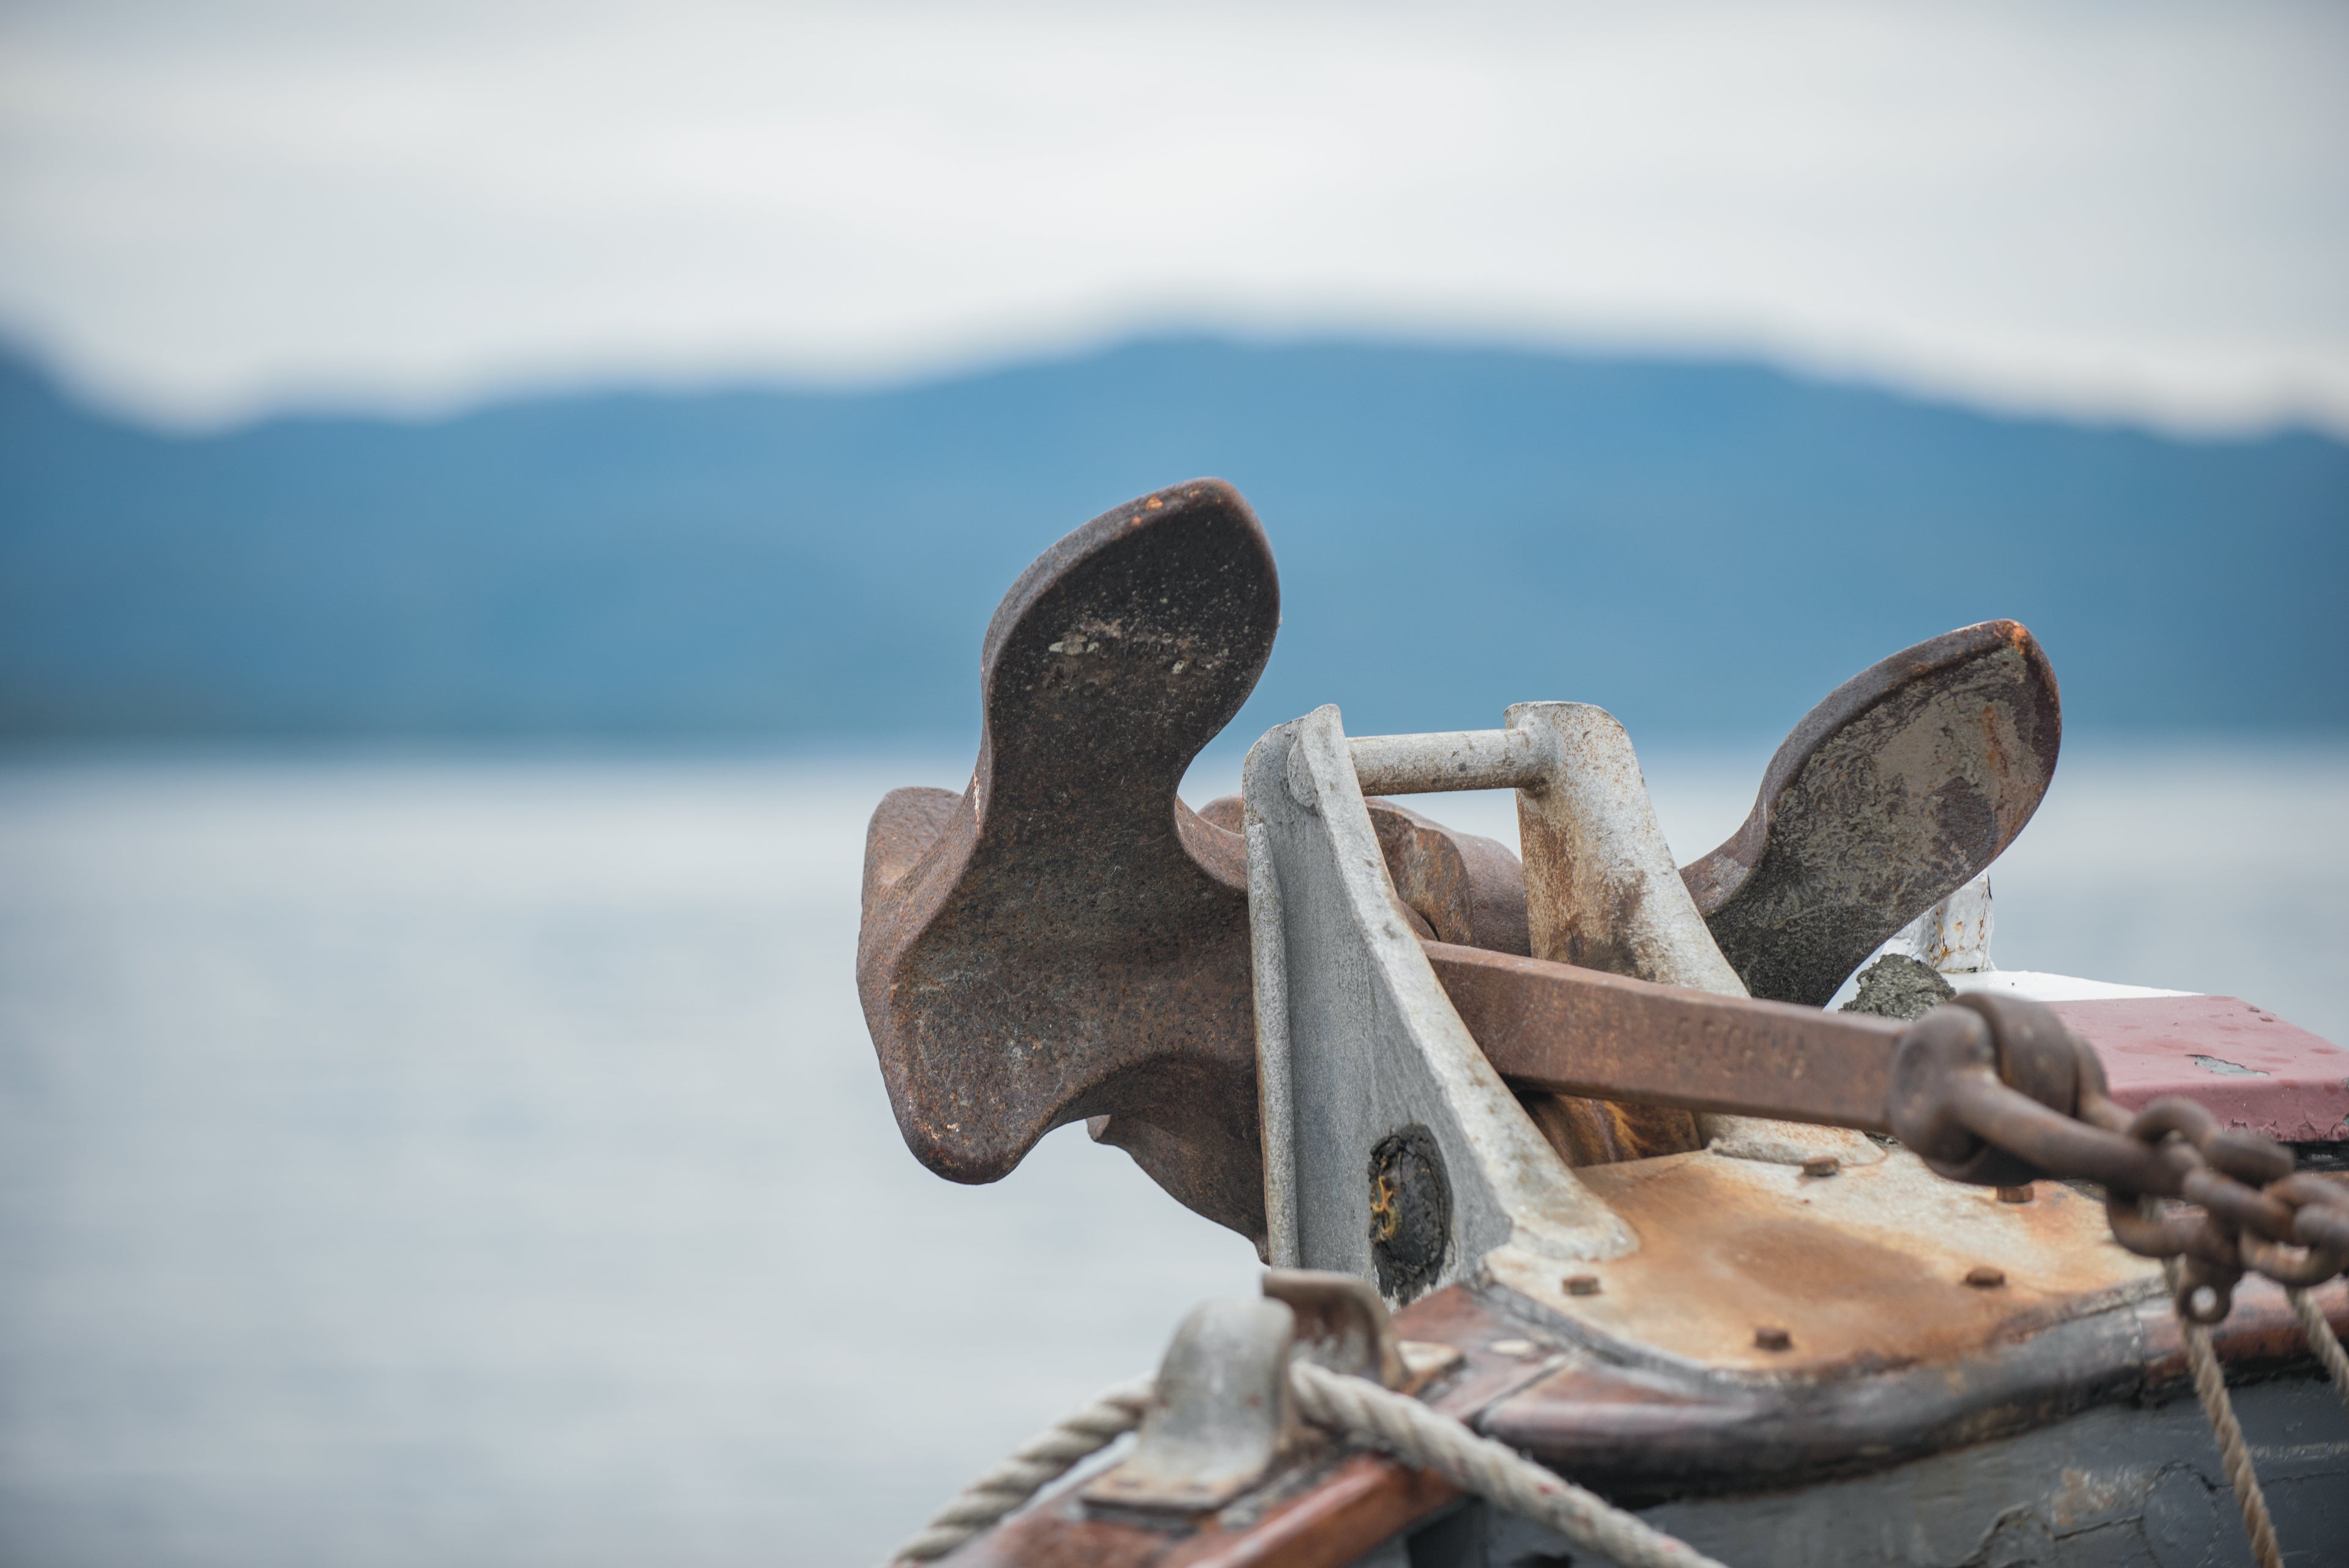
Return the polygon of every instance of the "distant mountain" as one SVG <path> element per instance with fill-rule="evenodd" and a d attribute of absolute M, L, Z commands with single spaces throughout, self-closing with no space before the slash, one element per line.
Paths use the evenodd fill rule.
<path fill-rule="evenodd" d="M 1259 347 L 1185 339 L 887 391 L 608 392 L 515 402 L 433 422 L 291 417 L 203 438 L 155 433 L 79 410 L 25 364 L 0 363 L 0 733 L 17 735 L 504 734 L 819 737 L 972 729 L 979 636 L 1002 589 L 1054 536 L 1134 493 L 1203 473 L 1232 480 L 1257 508 L 1279 556 L 1287 625 L 1241 733 L 1336 700 L 1356 731 L 1490 725 L 1516 699 L 1597 701 L 1641 732 L 1778 732 L 1839 679 L 1916 638 L 1997 615 L 2033 625 L 2055 661 L 2074 728 L 2349 728 L 2349 446 L 2308 432 L 2212 441 L 1977 412 L 1749 366 L 1366 344 Z"/>

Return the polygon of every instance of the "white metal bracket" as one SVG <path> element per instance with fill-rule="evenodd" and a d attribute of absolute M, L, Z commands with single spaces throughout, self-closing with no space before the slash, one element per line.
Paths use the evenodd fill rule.
<path fill-rule="evenodd" d="M 1339 1270 L 1371 1281 L 1397 1303 L 1469 1274 L 1499 1248 L 1551 1260 L 1599 1260 L 1630 1252 L 1637 1238 L 1564 1164 L 1477 1048 L 1431 968 L 1388 876 L 1364 794 L 1498 788 L 1516 789 L 1534 956 L 1733 995 L 1745 994 L 1688 896 L 1659 827 L 1628 737 L 1610 714 L 1581 703 L 1526 703 L 1509 708 L 1505 730 L 1350 739 L 1334 705 L 1268 732 L 1250 752 L 1244 775 L 1256 1013 L 1270 1253 L 1276 1266 Z M 1704 1128 L 1722 1153 L 1796 1161 L 1823 1148 L 1861 1162 L 1877 1157 L 1872 1144 L 1837 1129 L 1712 1116 Z"/>

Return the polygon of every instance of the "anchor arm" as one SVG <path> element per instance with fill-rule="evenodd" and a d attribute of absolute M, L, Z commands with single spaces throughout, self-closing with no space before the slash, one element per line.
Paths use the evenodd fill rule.
<path fill-rule="evenodd" d="M 899 791 L 885 800 L 870 828 L 857 969 L 860 996 L 901 1132 L 914 1154 L 936 1173 L 965 1182 L 999 1179 L 1050 1127 L 1095 1116 L 1113 1116 L 1134 1157 L 1183 1201 L 1259 1242 L 1264 1234 L 1249 994 L 1244 848 L 1179 804 L 1175 792 L 1189 761 L 1239 710 L 1268 658 L 1279 617 L 1277 578 L 1261 527 L 1236 491 L 1209 479 L 1152 493 L 1092 520 L 1039 557 L 1007 595 L 989 626 L 982 657 L 982 742 L 971 782 L 961 794 Z"/>

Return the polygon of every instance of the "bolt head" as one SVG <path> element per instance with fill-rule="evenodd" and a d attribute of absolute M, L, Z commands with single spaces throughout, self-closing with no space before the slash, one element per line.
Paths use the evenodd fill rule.
<path fill-rule="evenodd" d="M 1600 1293 L 1602 1286 L 1599 1276 L 1589 1273 L 1578 1273 L 1566 1276 L 1562 1282 L 1564 1290 L 1571 1296 L 1589 1296 Z"/>
<path fill-rule="evenodd" d="M 1821 1155 L 1808 1158 L 1804 1160 L 1801 1168 L 1804 1176 L 1810 1178 L 1826 1178 L 1839 1175 L 1840 1166 L 1839 1157 L 1831 1155 Z"/>
<path fill-rule="evenodd" d="M 1754 1332 L 1754 1344 L 1757 1348 L 1767 1351 L 1781 1352 L 1791 1349 L 1792 1342 L 1790 1332 L 1781 1326 L 1757 1326 Z"/>
<path fill-rule="evenodd" d="M 2018 1186 L 2001 1186 L 1996 1189 L 1997 1199 L 2001 1203 L 2020 1204 L 2032 1202 L 2035 1195 L 2033 1187 L 2029 1183 Z"/>
<path fill-rule="evenodd" d="M 1964 1278 L 1964 1282 L 1971 1287 L 1985 1289 L 2002 1287 L 2006 1283 L 2006 1277 L 2002 1270 L 1991 1265 L 1976 1265 L 1970 1269 Z"/>

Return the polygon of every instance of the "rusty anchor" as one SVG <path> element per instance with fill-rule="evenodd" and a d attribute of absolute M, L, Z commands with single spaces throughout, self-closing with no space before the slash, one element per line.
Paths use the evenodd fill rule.
<path fill-rule="evenodd" d="M 1175 796 L 1185 767 L 1241 707 L 1268 656 L 1279 613 L 1269 545 L 1244 500 L 1219 481 L 1199 481 L 1141 498 L 1084 524 L 1037 559 L 1002 600 L 983 645 L 981 755 L 966 791 L 896 790 L 882 802 L 867 832 L 859 989 L 902 1135 L 926 1166 L 958 1181 L 999 1179 L 1051 1127 L 1083 1117 L 1188 1207 L 1267 1246 L 1247 925 L 1247 856 L 1236 797 L 1195 814 Z M 2061 729 L 2054 676 L 2026 630 L 1994 621 L 1905 649 L 1837 688 L 1795 731 L 1772 762 L 1753 815 L 1730 840 L 1679 874 L 1722 950 L 1755 993 L 1816 1002 L 1879 941 L 1982 869 L 2029 819 L 2051 774 Z M 1505 954 L 1530 951 L 1524 869 L 1506 849 L 1381 801 L 1371 815 L 1395 894 L 1427 939 Z M 1582 1107 L 1528 1087 L 1544 1130 L 1579 1163 L 1694 1145 L 1688 1113 L 1651 1106 Z"/>

